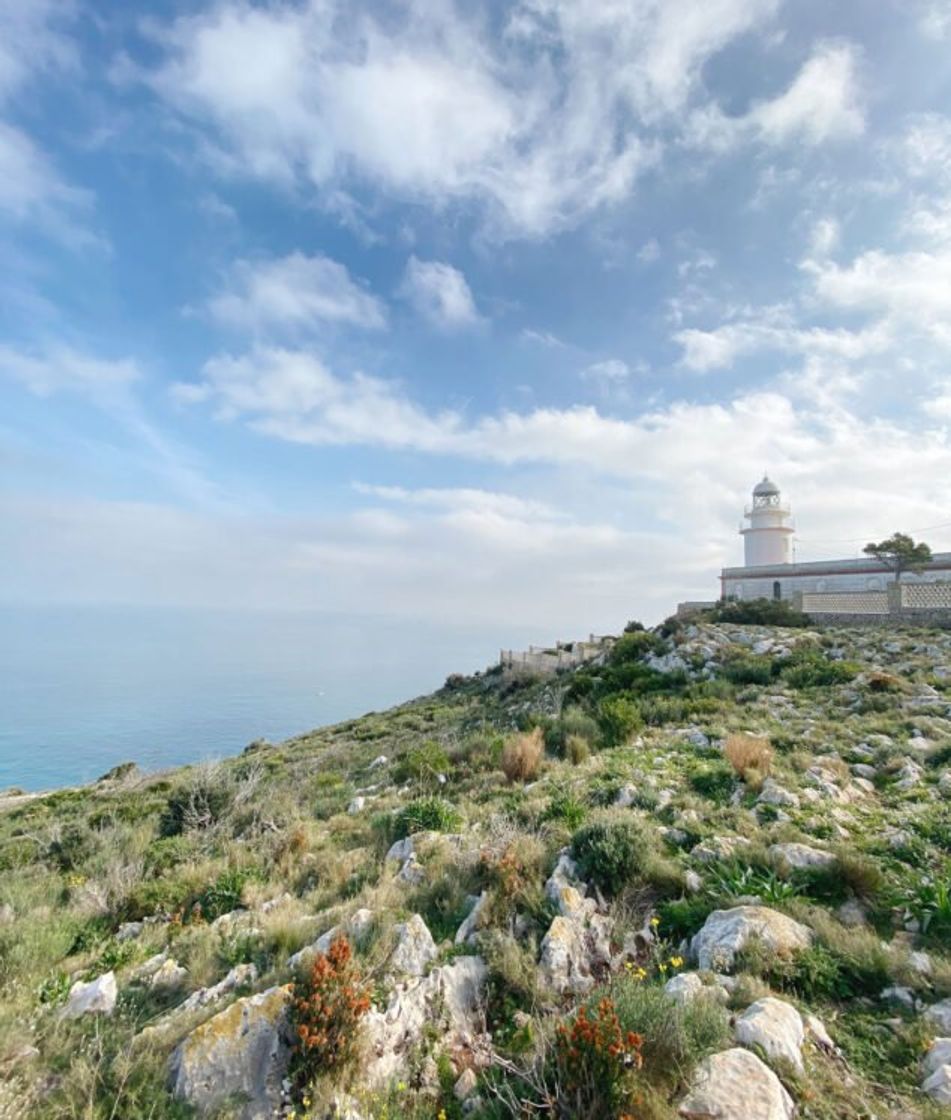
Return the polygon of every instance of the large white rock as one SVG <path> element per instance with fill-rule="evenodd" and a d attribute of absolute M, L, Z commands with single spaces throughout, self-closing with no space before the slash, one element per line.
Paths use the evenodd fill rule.
<path fill-rule="evenodd" d="M 679 1107 L 679 1115 L 687 1120 L 792 1120 L 796 1110 L 792 1100 L 774 1073 L 758 1058 L 747 1050 L 735 1048 L 710 1056 L 702 1062 L 695 1073 L 690 1092 Z"/>
<path fill-rule="evenodd" d="M 951 1064 L 951 1038 L 940 1037 L 934 1039 L 922 1062 L 922 1070 L 925 1075 L 931 1075 L 943 1066 Z"/>
<path fill-rule="evenodd" d="M 281 1102 L 281 1083 L 286 1069 L 290 1051 L 284 1036 L 287 1006 L 291 997 L 288 987 L 275 987 L 256 995 L 240 999 L 192 1031 L 174 1051 L 170 1060 L 170 1078 L 174 1095 L 186 1101 L 202 1115 L 215 1114 L 234 1100 L 242 1102 L 234 1115 L 243 1120 L 271 1120 Z"/>
<path fill-rule="evenodd" d="M 786 955 L 807 948 L 812 942 L 812 931 L 785 915 L 766 907 L 754 905 L 742 905 L 731 909 L 712 911 L 701 930 L 692 938 L 691 950 L 701 970 L 729 971 L 733 966 L 736 955 L 754 936 L 777 954 Z"/>
<path fill-rule="evenodd" d="M 801 843 L 792 842 L 772 845 L 768 850 L 771 860 L 779 867 L 794 870 L 802 870 L 816 868 L 830 868 L 836 864 L 836 858 L 832 853 Z"/>
<path fill-rule="evenodd" d="M 593 913 L 580 912 L 576 914 L 558 915 L 554 918 L 542 942 L 538 969 L 541 982 L 558 994 L 583 994 L 591 990 L 599 979 L 610 968 L 611 960 L 610 934 L 611 924 L 607 917 Z"/>
<path fill-rule="evenodd" d="M 366 934 L 374 918 L 374 912 L 366 908 L 361 908 L 356 911 L 342 924 L 335 925 L 326 931 L 311 944 L 298 951 L 288 959 L 288 966 L 293 969 L 308 964 L 317 953 L 326 953 L 337 936 L 344 934 L 352 941 L 358 943 Z"/>
<path fill-rule="evenodd" d="M 770 1059 L 779 1059 L 790 1063 L 799 1071 L 803 1071 L 802 1047 L 805 1035 L 803 1021 L 798 1011 L 787 1002 L 771 997 L 765 997 L 753 1003 L 736 1019 L 735 1036 L 738 1042 L 747 1047 L 760 1046 Z"/>
<path fill-rule="evenodd" d="M 67 1003 L 62 1014 L 64 1018 L 71 1019 L 90 1014 L 98 1014 L 111 1015 L 115 1008 L 117 997 L 117 984 L 114 972 L 110 971 L 87 983 L 78 981 L 71 986 Z"/>
<path fill-rule="evenodd" d="M 474 901 L 469 913 L 460 925 L 454 939 L 456 944 L 473 943 L 476 934 L 480 927 L 483 915 L 490 901 L 489 891 L 484 891 Z"/>
<path fill-rule="evenodd" d="M 395 990 L 385 1011 L 372 1009 L 365 1018 L 370 1057 L 361 1075 L 361 1080 L 369 1089 L 383 1089 L 396 1077 L 405 1074 L 407 1056 L 422 1036 L 424 1029 L 436 1030 L 443 1049 L 475 1049 L 478 1039 L 484 1032 L 484 993 L 488 972 L 485 963 L 479 956 L 457 958 L 450 964 L 434 969 L 425 977 L 414 979 Z"/>
<path fill-rule="evenodd" d="M 767 778 L 764 782 L 760 793 L 757 799 L 758 803 L 787 807 L 799 807 L 800 799 L 798 795 L 787 790 L 772 778 Z"/>
<path fill-rule="evenodd" d="M 947 998 L 927 1008 L 923 1017 L 938 1030 L 942 1036 L 951 1035 L 951 998 Z"/>
<path fill-rule="evenodd" d="M 414 914 L 408 920 L 397 927 L 398 941 L 389 962 L 390 970 L 396 974 L 412 976 L 421 976 L 425 973 L 427 965 L 438 955 L 438 949 L 427 926 L 420 915 Z"/>
<path fill-rule="evenodd" d="M 705 985 L 699 974 L 695 972 L 685 972 L 677 975 L 668 980 L 664 987 L 665 994 L 675 1003 L 682 1006 L 687 1004 L 706 992 L 711 992 L 715 989 L 710 986 Z"/>

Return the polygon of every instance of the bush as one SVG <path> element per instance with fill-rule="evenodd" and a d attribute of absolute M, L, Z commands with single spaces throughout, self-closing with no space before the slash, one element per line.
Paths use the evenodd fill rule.
<path fill-rule="evenodd" d="M 201 766 L 196 769 L 188 783 L 171 794 L 159 822 L 160 834 L 164 837 L 176 836 L 186 832 L 203 830 L 213 826 L 225 816 L 232 805 L 234 797 L 233 784 L 228 776 L 217 767 Z"/>
<path fill-rule="evenodd" d="M 294 1040 L 290 1071 L 296 1093 L 299 1099 L 318 1075 L 340 1070 L 357 1058 L 359 1021 L 370 1008 L 369 995 L 353 962 L 350 944 L 344 936 L 337 936 L 326 953 L 316 953 L 306 978 L 294 984 L 294 995 L 290 1007 L 289 1020 Z"/>
<path fill-rule="evenodd" d="M 759 785 L 769 775 L 773 757 L 773 752 L 768 739 L 744 734 L 734 734 L 727 737 L 724 744 L 723 753 L 737 775 L 750 785 Z"/>
<path fill-rule="evenodd" d="M 440 775 L 445 775 L 451 767 L 450 760 L 445 750 L 438 742 L 430 740 L 410 750 L 399 760 L 394 768 L 394 777 L 396 781 L 413 780 L 425 785 L 436 783 Z"/>
<path fill-rule="evenodd" d="M 622 745 L 644 723 L 637 702 L 625 696 L 614 696 L 602 700 L 598 709 L 598 720 L 606 745 L 612 747 Z"/>
<path fill-rule="evenodd" d="M 633 975 L 623 975 L 611 985 L 611 994 L 622 1032 L 634 1031 L 642 1040 L 641 1050 L 644 1060 L 644 1076 L 664 1089 L 665 1096 L 671 1096 L 685 1088 L 696 1065 L 706 1056 L 729 1045 L 730 1035 L 727 1016 L 715 998 L 698 998 L 681 1005 L 674 1003 L 660 987 L 643 983 Z"/>
<path fill-rule="evenodd" d="M 731 768 L 722 764 L 711 764 L 701 768 L 690 775 L 689 780 L 691 787 L 698 793 L 715 801 L 723 802 L 728 801 L 733 792 L 735 785 L 735 776 Z"/>
<path fill-rule="evenodd" d="M 809 617 L 793 608 L 788 601 L 761 598 L 756 600 L 742 601 L 721 601 L 710 613 L 709 617 L 714 621 L 753 625 L 765 625 L 798 628 L 805 628 L 811 625 Z"/>
<path fill-rule="evenodd" d="M 830 686 L 849 682 L 857 675 L 858 667 L 850 662 L 830 660 L 816 651 L 806 651 L 789 659 L 782 670 L 782 678 L 793 687 L 801 689 Z"/>
<path fill-rule="evenodd" d="M 609 895 L 615 895 L 635 879 L 648 860 L 650 853 L 650 845 L 647 837 L 633 820 L 620 818 L 616 820 L 609 819 L 591 823 L 580 830 L 572 840 L 572 855 L 578 863 L 584 877 Z"/>
<path fill-rule="evenodd" d="M 548 805 L 542 815 L 542 820 L 554 820 L 564 822 L 573 832 L 581 825 L 587 815 L 587 807 L 584 802 L 568 789 L 558 789 L 553 793 Z"/>
<path fill-rule="evenodd" d="M 642 1065 L 641 1049 L 642 1039 L 635 1031 L 623 1031 L 612 1001 L 606 995 L 590 1008 L 582 1006 L 573 1020 L 556 1027 L 554 1061 L 557 1072 L 557 1107 L 559 1116 L 584 1117 L 588 1120 L 615 1120 L 631 1095 L 633 1075 Z"/>
<path fill-rule="evenodd" d="M 590 746 L 588 740 L 579 735 L 572 735 L 568 737 L 565 746 L 565 757 L 571 764 L 576 766 L 581 764 L 586 761 L 590 756 Z"/>
<path fill-rule="evenodd" d="M 543 732 L 537 727 L 530 732 L 510 738 L 506 743 L 502 753 L 501 767 L 509 782 L 533 780 L 537 775 L 544 752 Z"/>
<path fill-rule="evenodd" d="M 394 838 L 398 839 L 419 832 L 427 831 L 448 832 L 458 828 L 461 822 L 460 814 L 450 802 L 438 796 L 429 796 L 414 800 L 403 809 L 396 817 Z"/>
<path fill-rule="evenodd" d="M 772 682 L 774 674 L 774 663 L 770 658 L 751 654 L 741 654 L 725 662 L 721 670 L 721 675 L 732 683 L 740 685 L 767 685 Z"/>

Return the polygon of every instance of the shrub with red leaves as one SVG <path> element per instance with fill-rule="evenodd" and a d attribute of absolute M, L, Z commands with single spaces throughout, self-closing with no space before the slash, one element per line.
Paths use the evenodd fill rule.
<path fill-rule="evenodd" d="M 359 1021 L 370 1009 L 370 998 L 352 958 L 352 950 L 347 938 L 341 935 L 333 940 L 326 954 L 317 952 L 305 979 L 295 984 L 290 1011 L 290 1022 L 294 1037 L 291 1069 L 296 1089 L 301 1092 L 318 1074 L 339 1070 L 355 1057 Z"/>
<path fill-rule="evenodd" d="M 589 1120 L 617 1120 L 628 1115 L 621 1110 L 631 1095 L 633 1076 L 644 1064 L 641 1053 L 642 1037 L 633 1031 L 623 1032 L 612 999 L 604 997 L 591 1008 L 582 1007 L 571 1022 L 557 1026 L 555 1038 L 555 1062 L 557 1074 L 559 1115 L 566 1117 L 585 1117 Z"/>

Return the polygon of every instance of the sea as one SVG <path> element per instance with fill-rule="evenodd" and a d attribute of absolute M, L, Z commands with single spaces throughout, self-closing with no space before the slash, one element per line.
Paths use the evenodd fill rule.
<path fill-rule="evenodd" d="M 261 738 L 277 741 L 314 728 L 382 709 L 437 689 L 451 672 L 472 672 L 496 661 L 500 644 L 516 647 L 529 642 L 532 636 L 498 629 L 369 617 L 347 617 L 303 612 L 243 611 L 91 606 L 87 607 L 0 607 L 0 789 L 43 790 L 93 781 L 118 763 L 133 761 L 146 771 L 239 753 L 249 742 Z"/>

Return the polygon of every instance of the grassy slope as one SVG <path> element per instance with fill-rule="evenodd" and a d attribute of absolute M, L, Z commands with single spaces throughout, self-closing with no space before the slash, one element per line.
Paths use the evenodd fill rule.
<path fill-rule="evenodd" d="M 623 785 L 633 785 L 636 803 L 622 814 L 639 829 L 639 861 L 611 902 L 618 934 L 657 913 L 663 942 L 641 963 L 647 978 L 621 974 L 613 995 L 639 1030 L 654 1022 L 644 1083 L 655 1115 L 666 1116 L 698 1053 L 672 1052 L 671 1032 L 697 1030 L 692 1049 L 701 1049 L 703 1024 L 669 1023 L 658 1013 L 661 968 L 711 911 L 749 893 L 810 923 L 819 935 L 818 948 L 788 967 L 750 953 L 735 1006 L 743 1007 L 769 986 L 822 1017 L 844 1054 L 840 1060 L 814 1055 L 808 1077 L 785 1076 L 806 1118 L 881 1116 L 883 1107 L 930 1115 L 915 1086 L 923 1036 L 919 1022 L 877 999 L 888 983 L 908 984 L 926 1001 L 951 994 L 951 904 L 926 886 L 925 877 L 947 881 L 951 836 L 951 804 L 935 783 L 951 762 L 950 686 L 933 668 L 951 663 L 948 634 L 832 632 L 815 639 L 791 631 L 720 629 L 631 638 L 609 664 L 545 681 L 506 682 L 490 673 L 405 705 L 270 746 L 261 745 L 226 763 L 143 777 L 135 773 L 0 808 L 0 900 L 16 917 L 0 927 L 0 1080 L 7 1079 L 0 1114 L 131 1118 L 190 1115 L 164 1092 L 166 1054 L 202 1012 L 132 1042 L 185 994 L 153 989 L 133 978 L 135 967 L 165 948 L 188 970 L 187 990 L 217 981 L 235 964 L 251 960 L 261 973 L 255 990 L 287 979 L 286 957 L 351 910 L 366 905 L 381 917 L 360 962 L 383 996 L 392 923 L 421 912 L 448 957 L 469 896 L 487 888 L 492 901 L 482 947 L 492 969 L 490 1019 L 497 1045 L 517 1064 L 530 1064 L 522 1011 L 536 1016 L 535 1037 L 567 1009 L 534 983 L 534 952 L 552 917 L 541 888 L 558 852 L 585 824 L 618 822 L 620 811 L 607 808 Z M 836 751 L 843 776 L 858 743 L 872 744 L 876 792 L 851 805 L 803 804 L 778 822 L 775 811 L 755 812 L 755 779 L 743 785 L 722 758 L 716 741 L 741 730 L 772 737 L 774 777 L 801 794 L 813 759 Z M 391 840 L 416 821 L 440 824 L 464 833 L 462 850 L 434 841 L 422 854 L 428 881 L 412 888 L 399 883 L 382 859 Z M 120 976 L 120 1008 L 109 1021 L 61 1022 L 57 1014 L 73 978 L 96 976 L 111 967 Z M 550 748 L 537 783 L 509 784 L 499 768 L 503 737 L 542 720 Z M 840 859 L 835 874 L 784 877 L 771 870 L 765 847 L 787 839 L 826 844 Z M 647 647 L 684 650 L 692 670 L 701 666 L 696 639 L 716 647 L 714 680 L 651 672 L 643 663 Z M 740 864 L 691 862 L 689 848 L 717 836 L 743 836 L 751 842 Z M 907 907 L 929 925 L 916 943 L 932 955 L 931 976 L 914 972 L 896 919 Z M 287 892 L 287 903 L 254 919 L 254 930 L 211 928 L 212 919 L 241 905 L 254 906 Z M 396 1115 L 453 1115 L 454 1100 L 407 1091 Z M 748 641 L 758 636 L 807 647 L 796 668 L 770 654 L 751 655 Z M 852 932 L 833 918 L 836 906 L 858 895 L 871 925 Z M 896 772 L 911 753 L 925 765 L 922 781 L 900 790 Z M 114 937 L 122 921 L 169 915 L 129 942 Z M 684 871 L 690 867 L 703 877 L 701 892 L 684 892 Z M 566 693 L 575 711 L 561 724 L 551 719 Z M 926 752 L 911 752 L 908 739 L 916 729 L 931 741 Z M 568 732 L 575 733 L 575 762 L 557 755 Z M 703 729 L 714 745 L 696 745 L 683 729 Z M 632 732 L 622 725 L 632 707 L 646 725 Z M 346 811 L 358 790 L 367 791 L 363 810 Z"/>

